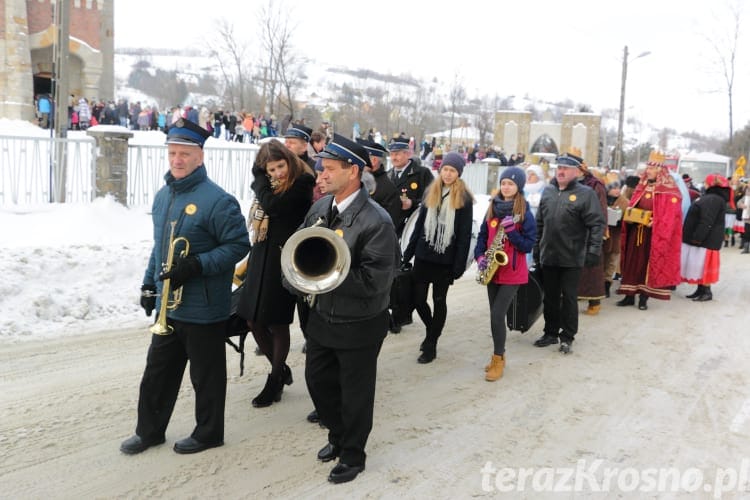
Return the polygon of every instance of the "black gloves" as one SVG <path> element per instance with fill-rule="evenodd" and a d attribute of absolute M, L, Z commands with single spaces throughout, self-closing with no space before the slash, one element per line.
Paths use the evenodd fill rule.
<path fill-rule="evenodd" d="M 157 289 L 155 285 L 145 284 L 141 286 L 141 292 L 140 305 L 145 310 L 146 316 L 150 316 L 155 308 L 157 292 Z"/>
<path fill-rule="evenodd" d="M 173 290 L 181 287 L 184 283 L 193 278 L 202 274 L 202 267 L 198 258 L 193 255 L 191 255 L 185 258 L 181 258 L 174 262 L 170 272 L 162 273 L 159 277 L 160 280 L 171 279 L 170 285 Z"/>
<path fill-rule="evenodd" d="M 253 166 L 251 171 L 254 177 L 258 177 L 262 175 L 266 176 L 266 172 L 264 169 L 257 165 L 253 165 Z"/>
<path fill-rule="evenodd" d="M 587 252 L 585 257 L 584 264 L 585 267 L 590 267 L 598 265 L 600 262 L 600 257 L 599 255 Z"/>

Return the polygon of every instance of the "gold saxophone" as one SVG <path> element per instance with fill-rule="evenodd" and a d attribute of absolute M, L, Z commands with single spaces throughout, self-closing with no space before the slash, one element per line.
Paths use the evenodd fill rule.
<path fill-rule="evenodd" d="M 170 289 L 171 279 L 167 278 L 163 282 L 160 307 L 157 320 L 150 328 L 151 333 L 157 335 L 170 335 L 173 331 L 172 326 L 167 324 L 167 310 L 174 310 L 181 304 L 182 287 L 172 291 Z M 171 227 L 167 259 L 163 266 L 164 272 L 168 272 L 172 268 L 175 256 L 175 249 L 178 242 L 183 241 L 185 246 L 179 255 L 182 258 L 187 257 L 189 250 L 189 242 L 187 238 L 183 237 L 174 238 L 174 232 L 177 221 L 170 222 Z M 170 301 L 170 291 L 172 296 Z"/>
<path fill-rule="evenodd" d="M 499 267 L 504 266 L 508 264 L 508 256 L 503 250 L 504 243 L 507 238 L 507 236 L 502 225 L 499 225 L 498 230 L 491 244 L 485 252 L 484 256 L 487 262 L 487 267 L 483 270 L 479 270 L 477 276 L 476 281 L 482 285 L 488 285 L 492 280 Z M 514 222 L 517 222 L 517 217 L 514 217 Z"/>

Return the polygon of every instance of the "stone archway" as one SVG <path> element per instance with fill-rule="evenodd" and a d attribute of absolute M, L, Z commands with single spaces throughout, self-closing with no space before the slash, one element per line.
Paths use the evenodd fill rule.
<path fill-rule="evenodd" d="M 67 70 L 69 85 L 69 93 L 76 96 L 83 96 L 90 100 L 99 98 L 99 83 L 102 72 L 102 52 L 93 49 L 86 43 L 71 37 L 69 41 L 70 58 Z M 29 37 L 29 42 L 31 53 L 32 72 L 34 76 L 53 75 L 53 53 L 52 46 L 56 37 L 56 30 L 54 26 L 50 26 L 46 30 L 34 34 Z"/>
<path fill-rule="evenodd" d="M 530 154 L 539 153 L 552 153 L 558 155 L 559 153 L 559 149 L 556 143 L 552 137 L 548 134 L 542 134 L 535 140 L 530 149 Z"/>

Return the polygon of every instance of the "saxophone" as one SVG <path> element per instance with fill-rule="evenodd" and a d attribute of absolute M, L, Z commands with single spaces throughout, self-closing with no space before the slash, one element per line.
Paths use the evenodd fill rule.
<path fill-rule="evenodd" d="M 499 225 L 498 230 L 491 244 L 485 252 L 484 256 L 487 262 L 487 267 L 483 270 L 479 270 L 476 279 L 477 283 L 485 286 L 489 284 L 500 266 L 505 266 L 508 262 L 508 256 L 503 250 L 504 244 L 507 238 L 507 236 L 502 225 Z M 518 217 L 514 216 L 514 222 L 518 222 Z"/>

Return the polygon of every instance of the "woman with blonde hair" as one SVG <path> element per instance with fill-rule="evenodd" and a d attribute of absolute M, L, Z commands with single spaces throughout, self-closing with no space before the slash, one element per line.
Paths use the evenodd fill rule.
<path fill-rule="evenodd" d="M 403 259 L 403 263 L 409 263 L 414 256 L 414 303 L 417 311 L 426 328 L 426 336 L 420 347 L 422 353 L 418 359 L 419 364 L 430 363 L 436 356 L 436 345 L 445 323 L 447 314 L 446 298 L 449 286 L 465 272 L 470 247 L 473 216 L 473 195 L 460 177 L 466 163 L 459 153 L 451 152 L 444 155 L 438 175 L 426 190 L 417 220 Z M 430 283 L 432 287 L 433 312 L 427 303 L 427 294 Z"/>
<path fill-rule="evenodd" d="M 271 363 L 271 372 L 262 391 L 252 402 L 254 407 L 265 407 L 280 400 L 283 387 L 292 383 L 292 374 L 286 362 L 290 344 L 289 326 L 293 320 L 296 298 L 282 286 L 280 261 L 282 246 L 301 224 L 312 203 L 314 177 L 309 167 L 279 141 L 270 141 L 260 147 L 252 170 L 254 180 L 251 186 L 257 199 L 253 204 L 249 218 L 252 246 L 245 283 L 239 302 L 238 315 L 245 319 L 261 351 Z"/>

